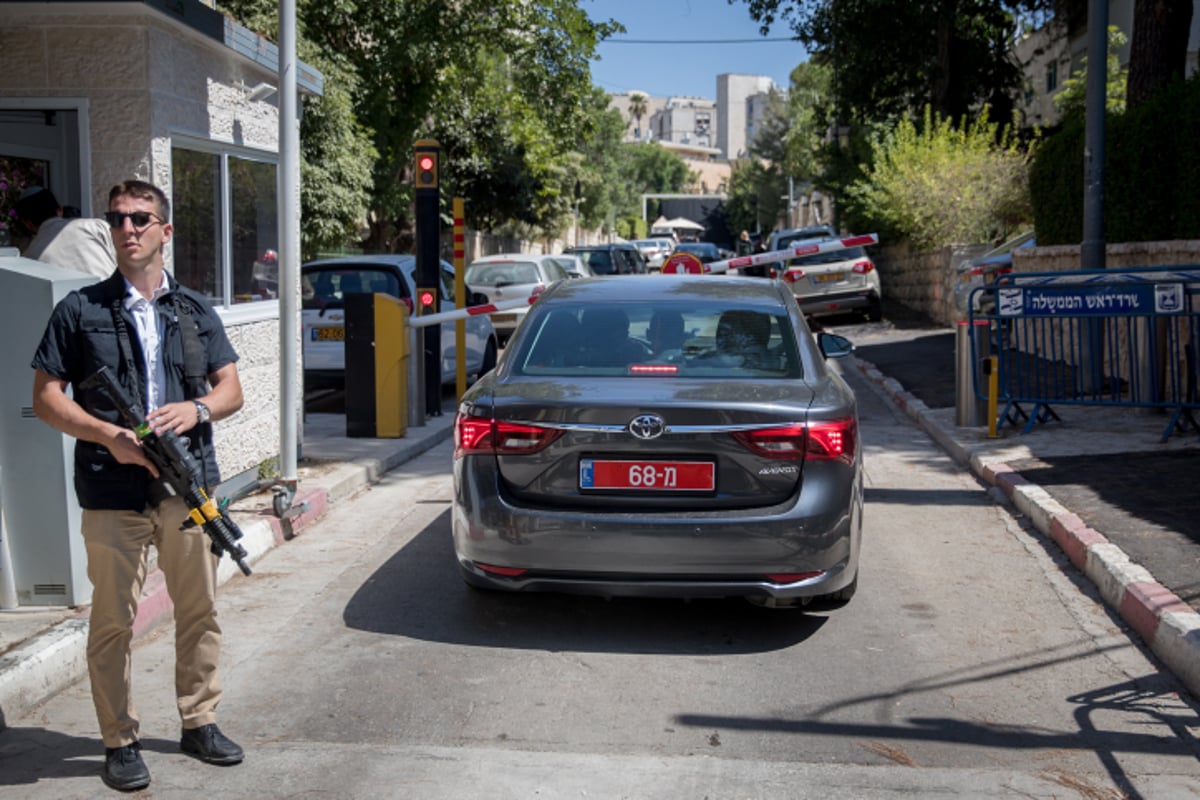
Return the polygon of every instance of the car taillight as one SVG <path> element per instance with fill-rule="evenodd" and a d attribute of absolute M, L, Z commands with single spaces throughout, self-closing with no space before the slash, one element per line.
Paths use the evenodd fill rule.
<path fill-rule="evenodd" d="M 734 433 L 734 438 L 754 452 L 768 458 L 791 460 L 799 460 L 804 457 L 805 447 L 805 427 L 802 423 L 780 427 Z"/>
<path fill-rule="evenodd" d="M 806 275 L 802 269 L 792 269 L 787 269 L 783 276 L 783 280 L 788 283 L 793 283 L 803 279 Z"/>
<path fill-rule="evenodd" d="M 454 457 L 459 458 L 468 454 L 529 454 L 543 449 L 560 436 L 563 431 L 500 421 L 490 418 L 465 417 L 460 414 L 455 418 L 454 433 Z"/>
<path fill-rule="evenodd" d="M 815 423 L 808 426 L 808 446 L 805 456 L 806 460 L 840 460 L 849 464 L 855 462 L 857 446 L 857 428 L 855 419 L 851 417 L 846 419 Z"/>
<path fill-rule="evenodd" d="M 531 300 L 538 298 L 546 288 L 544 285 L 539 283 L 540 284 L 535 285 L 531 293 Z"/>
<path fill-rule="evenodd" d="M 407 308 L 407 313 L 411 316 L 414 309 L 414 305 L 413 301 L 411 297 L 400 298 Z"/>
<path fill-rule="evenodd" d="M 807 425 L 795 424 L 766 429 L 734 433 L 734 437 L 750 450 L 764 457 L 785 460 L 840 460 L 850 463 L 854 463 L 857 445 L 855 419 L 851 417 L 840 420 L 821 422 Z"/>
<path fill-rule="evenodd" d="M 871 260 L 863 260 L 854 264 L 852 268 L 852 272 L 859 274 L 866 274 L 875 269 L 875 266 Z"/>
<path fill-rule="evenodd" d="M 1010 274 L 1013 270 L 1012 266 L 1003 266 L 999 267 L 995 270 L 995 274 Z"/>

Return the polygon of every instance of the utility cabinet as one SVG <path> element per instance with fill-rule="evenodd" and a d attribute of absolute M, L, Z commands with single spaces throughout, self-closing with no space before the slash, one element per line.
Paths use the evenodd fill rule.
<path fill-rule="evenodd" d="M 73 486 L 74 439 L 60 433 L 35 417 L 32 408 L 33 371 L 30 364 L 54 305 L 70 292 L 96 282 L 96 277 L 21 257 L 0 257 L 0 360 L 5 378 L 0 382 L 0 497 L 12 567 L 11 576 L 2 576 L 14 582 L 19 606 L 72 606 L 90 603 L 91 585 L 86 572 L 86 556 L 80 529 L 81 514 Z"/>

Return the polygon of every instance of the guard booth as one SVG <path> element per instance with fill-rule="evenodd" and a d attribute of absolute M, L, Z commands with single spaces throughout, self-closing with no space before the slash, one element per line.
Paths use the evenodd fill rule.
<path fill-rule="evenodd" d="M 344 304 L 345 322 L 345 384 L 346 436 L 353 438 L 400 438 L 406 434 L 408 422 L 408 377 L 409 339 L 406 328 L 407 306 L 400 300 L 387 294 L 353 293 L 345 296 Z"/>
<path fill-rule="evenodd" d="M 4 541 L 11 557 L 11 574 L 0 574 L 0 581 L 7 581 L 14 587 L 19 606 L 73 606 L 90 603 L 91 585 L 86 572 L 86 556 L 80 528 L 81 516 L 73 485 L 74 440 L 34 417 L 32 406 L 33 371 L 30 364 L 53 307 L 70 292 L 96 282 L 96 277 L 21 257 L 0 257 L 0 336 L 5 345 L 0 360 L 5 378 L 0 383 L 0 510 L 4 520 Z"/>

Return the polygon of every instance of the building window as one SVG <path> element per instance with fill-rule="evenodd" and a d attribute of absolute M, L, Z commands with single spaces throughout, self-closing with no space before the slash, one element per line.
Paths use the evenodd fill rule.
<path fill-rule="evenodd" d="M 1046 93 L 1054 92 L 1058 85 L 1058 65 L 1056 61 L 1052 61 L 1047 64 L 1046 71 Z"/>
<path fill-rule="evenodd" d="M 174 276 L 180 283 L 208 296 L 217 307 L 278 298 L 277 254 L 278 238 L 276 190 L 277 167 L 274 155 L 239 150 L 214 143 L 176 143 L 172 146 L 172 204 Z"/>

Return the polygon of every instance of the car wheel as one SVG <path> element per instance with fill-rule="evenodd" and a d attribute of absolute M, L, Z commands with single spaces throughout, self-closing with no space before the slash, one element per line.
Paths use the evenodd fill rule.
<path fill-rule="evenodd" d="M 878 322 L 882 321 L 883 316 L 881 300 L 875 296 L 871 296 L 865 315 L 866 319 L 870 322 Z"/>
<path fill-rule="evenodd" d="M 480 369 L 480 377 L 488 373 L 496 366 L 497 358 L 497 343 L 494 338 L 490 338 L 487 343 Z"/>
<path fill-rule="evenodd" d="M 854 578 L 846 587 L 838 591 L 814 597 L 809 607 L 814 610 L 818 609 L 834 609 L 843 607 L 848 604 L 855 594 L 857 589 L 858 577 L 857 572 Z"/>

